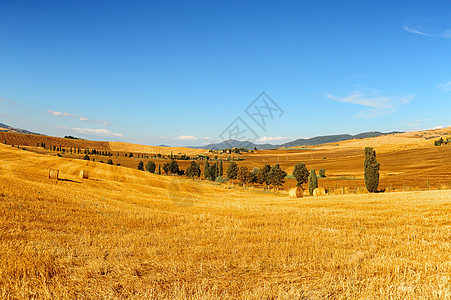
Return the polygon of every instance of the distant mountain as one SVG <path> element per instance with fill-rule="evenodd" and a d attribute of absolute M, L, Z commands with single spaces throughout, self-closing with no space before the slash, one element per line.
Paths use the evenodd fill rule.
<path fill-rule="evenodd" d="M 252 149 L 256 148 L 260 150 L 263 149 L 267 149 L 276 148 L 279 146 L 275 146 L 270 144 L 256 144 L 249 141 L 242 141 L 234 140 L 230 139 L 223 142 L 199 147 L 199 146 L 194 147 L 194 148 L 203 149 L 208 149 L 219 150 L 233 148 L 244 148 L 252 150 Z"/>
<path fill-rule="evenodd" d="M 42 135 L 44 134 L 37 133 L 22 129 L 12 127 L 2 123 L 0 123 L 0 133 L 1 131 L 6 132 L 12 132 L 26 134 L 38 135 Z"/>
<path fill-rule="evenodd" d="M 336 135 L 320 136 L 306 139 L 302 138 L 289 142 L 280 145 L 266 144 L 257 144 L 247 141 L 228 140 L 220 143 L 212 144 L 200 147 L 194 147 L 200 149 L 208 149 L 219 150 L 231 148 L 239 148 L 254 149 L 263 150 L 279 148 L 285 147 L 286 148 L 291 147 L 306 146 L 321 145 L 319 144 L 334 143 L 354 139 L 360 139 L 380 136 L 392 134 L 401 133 L 401 132 L 396 131 L 385 133 L 375 131 L 362 133 L 356 135 L 344 134 Z"/>
<path fill-rule="evenodd" d="M 307 139 L 298 139 L 294 141 L 282 144 L 278 147 L 289 147 L 306 146 L 310 146 L 322 144 L 339 142 L 347 140 L 369 138 L 398 133 L 402 133 L 396 131 L 385 133 L 380 132 L 376 131 L 371 131 L 373 132 L 369 132 L 361 133 L 356 135 L 344 134 L 336 135 L 320 136 Z"/>

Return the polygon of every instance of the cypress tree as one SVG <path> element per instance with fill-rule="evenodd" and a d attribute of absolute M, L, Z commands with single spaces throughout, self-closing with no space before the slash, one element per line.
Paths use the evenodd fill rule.
<path fill-rule="evenodd" d="M 219 165 L 219 171 L 218 176 L 222 177 L 223 175 L 223 164 L 222 160 L 220 160 Z"/>
<path fill-rule="evenodd" d="M 207 177 L 208 174 L 209 164 L 207 159 L 204 166 L 204 175 L 205 179 L 209 179 Z"/>
<path fill-rule="evenodd" d="M 158 175 L 161 175 L 161 167 L 159 163 L 158 168 Z"/>
<path fill-rule="evenodd" d="M 380 164 L 377 162 L 375 150 L 371 147 L 365 147 L 364 173 L 365 185 L 368 192 L 376 192 L 378 187 L 379 179 L 379 174 Z"/>
<path fill-rule="evenodd" d="M 313 169 L 311 169 L 309 177 L 309 191 L 310 195 L 313 195 L 313 191 L 318 187 L 318 182 L 315 170 Z"/>

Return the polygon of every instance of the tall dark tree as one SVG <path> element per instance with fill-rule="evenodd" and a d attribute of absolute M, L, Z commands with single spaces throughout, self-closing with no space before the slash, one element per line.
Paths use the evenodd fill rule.
<path fill-rule="evenodd" d="M 309 181 L 309 191 L 310 195 L 313 195 L 313 191 L 318 187 L 318 181 L 315 170 L 313 169 L 311 169 L 310 174 L 308 179 Z"/>
<path fill-rule="evenodd" d="M 216 166 L 217 165 L 213 164 L 209 166 L 206 172 L 205 176 L 208 180 L 215 181 L 216 179 Z"/>
<path fill-rule="evenodd" d="M 250 182 L 253 186 L 255 184 L 253 183 L 258 183 L 258 177 L 259 169 L 257 168 L 253 168 L 253 170 L 248 174 L 250 175 L 249 178 L 249 184 Z"/>
<path fill-rule="evenodd" d="M 152 161 L 148 161 L 147 165 L 146 166 L 146 170 L 150 172 L 150 173 L 154 173 L 156 168 L 156 164 Z"/>
<path fill-rule="evenodd" d="M 364 172 L 364 176 L 366 189 L 370 192 L 376 192 L 378 187 L 379 181 L 379 173 L 380 165 L 376 158 L 376 154 L 375 150 L 371 147 L 366 147 L 365 149 Z"/>
<path fill-rule="evenodd" d="M 137 170 L 141 170 L 144 171 L 144 165 L 143 161 L 140 161 L 137 168 L 139 169 Z"/>
<path fill-rule="evenodd" d="M 158 175 L 161 175 L 161 166 L 159 163 L 158 168 Z"/>
<path fill-rule="evenodd" d="M 186 170 L 186 175 L 189 177 L 193 178 L 200 177 L 201 172 L 200 167 L 195 161 L 192 161 L 190 165 Z"/>
<path fill-rule="evenodd" d="M 269 175 L 271 168 L 272 167 L 268 164 L 266 164 L 259 170 L 258 177 L 258 183 L 261 184 L 265 183 L 268 187 L 269 189 L 269 185 L 271 184 L 271 181 Z"/>
<path fill-rule="evenodd" d="M 226 170 L 227 176 L 228 178 L 232 180 L 232 186 L 233 184 L 233 180 L 237 178 L 239 168 L 238 167 L 236 163 L 237 162 L 231 162 L 228 167 L 227 172 Z"/>
<path fill-rule="evenodd" d="M 300 162 L 295 165 L 292 175 L 297 181 L 297 186 L 301 187 L 302 185 L 308 181 L 309 173 L 304 163 Z"/>
<path fill-rule="evenodd" d="M 169 163 L 168 170 L 171 174 L 178 174 L 180 172 L 179 167 L 177 161 L 173 160 Z"/>
<path fill-rule="evenodd" d="M 247 167 L 245 166 L 241 166 L 239 169 L 237 176 L 239 180 L 240 180 L 244 187 L 245 186 L 247 182 L 248 184 L 248 182 L 250 178 L 250 172 L 249 172 Z"/>
<path fill-rule="evenodd" d="M 223 175 L 223 164 L 222 160 L 220 160 L 219 165 L 219 169 L 218 176 L 222 177 Z"/>
<path fill-rule="evenodd" d="M 205 179 L 209 179 L 208 176 L 209 170 L 208 172 L 209 168 L 209 163 L 207 159 L 204 166 L 204 175 Z"/>
<path fill-rule="evenodd" d="M 275 164 L 271 169 L 268 175 L 270 183 L 271 185 L 272 183 L 273 187 L 278 189 L 279 187 L 280 186 L 284 184 L 287 173 L 283 170 L 280 168 L 279 164 Z"/>

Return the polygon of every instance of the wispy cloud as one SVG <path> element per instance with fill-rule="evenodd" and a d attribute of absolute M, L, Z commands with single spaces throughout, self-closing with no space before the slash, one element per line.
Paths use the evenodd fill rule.
<path fill-rule="evenodd" d="M 193 141 L 199 140 L 199 138 L 194 136 L 186 135 L 181 135 L 175 138 L 172 139 L 176 140 Z"/>
<path fill-rule="evenodd" d="M 410 27 L 404 24 L 403 29 L 407 32 L 424 36 L 435 37 L 450 39 L 451 37 L 451 29 L 447 29 L 447 30 L 437 33 L 428 33 L 419 29 Z"/>
<path fill-rule="evenodd" d="M 55 111 L 51 110 L 47 110 L 47 114 L 58 117 L 71 117 L 77 119 L 81 120 L 80 121 L 97 123 L 102 124 L 105 126 L 110 126 L 111 124 L 110 122 L 102 120 L 89 119 L 89 118 L 75 114 L 66 112 Z"/>
<path fill-rule="evenodd" d="M 345 97 L 337 97 L 330 94 L 325 96 L 330 99 L 337 102 L 348 103 L 362 106 L 370 108 L 365 111 L 360 112 L 356 117 L 361 117 L 370 118 L 384 115 L 388 114 L 393 113 L 402 105 L 408 102 L 413 99 L 412 95 L 406 97 L 392 96 L 382 96 L 376 91 L 369 93 L 365 93 L 360 91 L 356 91 Z"/>
<path fill-rule="evenodd" d="M 262 142 L 266 143 L 271 142 L 278 142 L 290 140 L 292 138 L 286 137 L 277 136 L 273 137 L 269 136 L 270 137 L 264 136 L 256 140 L 255 142 Z"/>
<path fill-rule="evenodd" d="M 424 32 L 417 29 L 411 28 L 405 25 L 404 24 L 403 29 L 406 31 L 410 33 L 417 34 L 425 36 L 431 36 L 433 35 Z"/>
<path fill-rule="evenodd" d="M 451 91 L 451 81 L 449 81 L 449 82 L 442 84 L 437 85 L 437 88 L 447 91 Z"/>
<path fill-rule="evenodd" d="M 105 129 L 82 128 L 80 128 L 60 127 L 58 128 L 60 128 L 73 131 L 74 132 L 82 134 L 93 135 L 103 136 L 112 137 L 122 137 L 124 136 L 120 133 L 115 133 Z"/>
<path fill-rule="evenodd" d="M 5 102 L 11 103 L 15 103 L 15 101 L 1 97 L 0 96 L 0 101 Z"/>

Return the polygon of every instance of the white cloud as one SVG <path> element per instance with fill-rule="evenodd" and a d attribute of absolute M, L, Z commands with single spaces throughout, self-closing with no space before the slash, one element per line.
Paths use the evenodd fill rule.
<path fill-rule="evenodd" d="M 425 36 L 431 36 L 431 35 L 416 29 L 411 28 L 405 25 L 404 27 L 403 25 L 403 29 L 408 32 L 411 33 L 417 34 Z"/>
<path fill-rule="evenodd" d="M 441 126 L 436 126 L 432 128 L 431 129 L 431 130 L 435 130 L 445 128 L 445 126 L 439 125 Z"/>
<path fill-rule="evenodd" d="M 330 94 L 325 96 L 330 99 L 337 102 L 348 103 L 362 106 L 370 108 L 365 111 L 360 112 L 356 117 L 364 117 L 368 118 L 380 116 L 392 113 L 396 111 L 399 106 L 408 102 L 413 99 L 412 95 L 406 97 L 392 96 L 382 96 L 376 91 L 366 94 L 360 91 L 356 91 L 345 97 L 337 97 Z"/>
<path fill-rule="evenodd" d="M 120 133 L 115 133 L 105 129 L 101 129 L 81 128 L 75 128 L 63 127 L 59 127 L 61 128 L 74 131 L 75 132 L 82 134 L 95 135 L 113 137 L 122 137 L 124 136 Z"/>
<path fill-rule="evenodd" d="M 451 81 L 448 82 L 443 84 L 436 85 L 438 86 L 436 87 L 446 91 L 451 91 Z"/>
<path fill-rule="evenodd" d="M 451 37 L 451 29 L 448 29 L 442 32 L 436 33 L 427 33 L 421 30 L 409 27 L 406 25 L 402 27 L 407 32 L 424 36 L 435 37 L 450 39 Z"/>
<path fill-rule="evenodd" d="M 92 120 L 86 117 L 78 115 L 72 113 L 56 111 L 51 110 L 47 110 L 47 114 L 58 117 L 71 117 L 73 118 L 81 120 L 79 121 L 98 123 L 102 124 L 105 126 L 110 126 L 111 124 L 110 122 L 101 120 Z"/>
<path fill-rule="evenodd" d="M 200 139 L 194 136 L 186 135 L 181 135 L 173 139 L 178 140 L 192 141 Z"/>
<path fill-rule="evenodd" d="M 285 141 L 291 139 L 288 137 L 283 137 L 279 136 L 273 137 L 269 137 L 263 136 L 256 140 L 256 142 L 268 142 L 281 141 Z"/>

